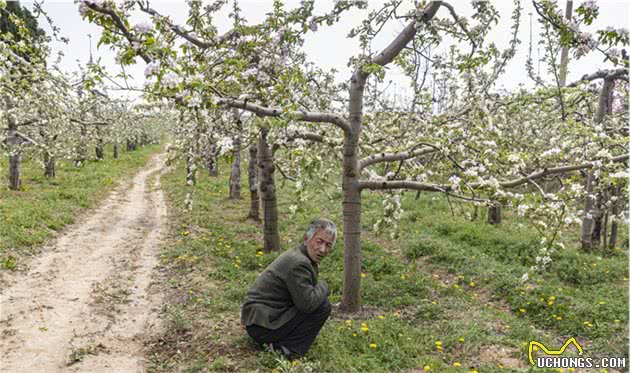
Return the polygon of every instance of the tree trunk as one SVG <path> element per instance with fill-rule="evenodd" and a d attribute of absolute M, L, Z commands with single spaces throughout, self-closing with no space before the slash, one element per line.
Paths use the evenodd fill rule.
<path fill-rule="evenodd" d="M 495 202 L 488 207 L 488 223 L 492 225 L 498 225 L 501 223 L 502 219 L 502 207 L 500 203 L 499 202 Z"/>
<path fill-rule="evenodd" d="M 263 251 L 268 252 L 273 250 L 277 251 L 281 249 L 278 228 L 278 219 L 277 202 L 275 190 L 274 171 L 274 166 L 271 148 L 267 142 L 267 137 L 268 129 L 262 128 L 258 145 L 258 165 L 260 172 L 260 190 L 262 199 L 263 211 L 264 241 Z"/>
<path fill-rule="evenodd" d="M 19 190 L 21 183 L 20 169 L 21 165 L 21 149 L 17 148 L 21 145 L 21 139 L 17 134 L 18 126 L 17 119 L 13 116 L 9 114 L 8 123 L 8 130 L 6 142 L 9 153 L 9 183 L 8 187 L 13 190 Z"/>
<path fill-rule="evenodd" d="M 84 165 L 87 159 L 88 150 L 87 147 L 87 128 L 85 125 L 81 125 L 79 142 L 77 150 L 77 157 L 75 160 L 75 166 L 80 167 Z"/>
<path fill-rule="evenodd" d="M 49 178 L 53 178 L 56 176 L 55 161 L 54 157 L 51 156 L 48 152 L 44 152 L 44 175 Z"/>
<path fill-rule="evenodd" d="M 136 141 L 135 139 L 128 139 L 127 142 L 127 151 L 135 151 L 137 146 Z"/>
<path fill-rule="evenodd" d="M 343 228 L 344 250 L 344 281 L 342 305 L 342 309 L 347 312 L 356 312 L 360 309 L 361 261 L 361 193 L 358 184 L 360 175 L 358 165 L 358 145 L 361 131 L 364 89 L 367 75 L 360 70 L 356 70 L 351 79 L 349 110 L 349 121 L 352 133 L 344 131 L 343 169 L 342 183 L 343 195 Z"/>
<path fill-rule="evenodd" d="M 590 197 L 593 191 L 594 177 L 592 172 L 588 171 L 586 179 L 586 198 L 584 212 L 584 217 L 582 221 L 582 225 L 581 238 L 582 249 L 586 251 L 590 251 L 593 247 L 592 238 L 594 223 L 593 214 L 594 203 L 593 198 Z"/>
<path fill-rule="evenodd" d="M 21 152 L 17 152 L 9 156 L 9 188 L 12 190 L 18 190 L 21 185 Z"/>
<path fill-rule="evenodd" d="M 209 152 L 207 156 L 207 167 L 209 172 L 209 176 L 215 177 L 219 176 L 219 168 L 217 156 L 217 146 L 214 144 L 210 146 Z"/>
<path fill-rule="evenodd" d="M 595 210 L 594 200 L 588 197 L 593 192 L 596 181 L 592 171 L 588 171 L 586 186 L 587 195 L 584 211 L 585 216 L 582 222 L 581 244 L 583 250 L 590 251 L 594 246 L 599 246 L 601 230 L 601 213 L 599 209 Z M 606 114 L 610 112 L 610 97 L 614 84 L 614 80 L 609 79 L 605 79 L 599 97 L 598 104 L 598 108 L 595 119 L 595 123 L 601 123 Z M 597 203 L 601 203 L 599 193 L 597 198 Z M 586 218 L 591 215 L 590 219 Z"/>
<path fill-rule="evenodd" d="M 232 164 L 230 177 L 229 182 L 229 199 L 240 199 L 241 197 L 240 193 L 241 187 L 241 134 L 242 130 L 239 115 L 238 109 L 233 109 L 233 114 L 234 114 L 237 126 L 237 134 L 234 140 L 234 159 Z"/>
<path fill-rule="evenodd" d="M 260 221 L 259 212 L 259 200 L 258 185 L 257 178 L 258 180 L 257 169 L 257 146 L 254 144 L 250 145 L 249 154 L 250 155 L 248 169 L 248 180 L 250 195 L 250 208 L 249 212 L 248 217 L 256 221 Z"/>
<path fill-rule="evenodd" d="M 604 215 L 603 219 L 602 228 L 601 238 L 602 242 L 601 246 L 604 248 L 608 247 L 607 246 L 608 232 L 608 225 L 609 215 L 607 211 Z"/>
<path fill-rule="evenodd" d="M 114 159 L 118 159 L 119 154 L 118 153 L 118 144 L 116 141 L 113 146 L 113 157 Z"/>
<path fill-rule="evenodd" d="M 612 201 L 611 215 L 612 215 L 611 219 L 610 238 L 608 242 L 608 249 L 613 250 L 617 244 L 618 236 L 618 225 L 619 205 L 620 201 L 619 196 L 620 189 L 619 186 L 613 186 L 611 193 L 611 200 L 613 197 L 617 197 L 617 199 Z"/>
<path fill-rule="evenodd" d="M 560 87 L 564 87 L 566 84 L 566 79 L 568 67 L 568 57 L 569 47 L 565 45 L 562 49 L 561 54 L 560 66 L 559 83 Z M 570 22 L 572 16 L 573 2 L 572 0 L 567 0 L 566 4 L 565 19 Z"/>
<path fill-rule="evenodd" d="M 95 151 L 96 159 L 99 160 L 103 160 L 104 158 L 104 152 L 103 141 L 101 137 L 99 136 L 97 139 L 97 141 Z"/>

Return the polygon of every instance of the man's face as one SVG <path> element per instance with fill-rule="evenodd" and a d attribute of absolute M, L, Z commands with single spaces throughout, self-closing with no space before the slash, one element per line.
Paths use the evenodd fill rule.
<path fill-rule="evenodd" d="M 312 261 L 318 264 L 331 250 L 335 240 L 335 236 L 332 234 L 322 229 L 318 229 L 310 240 L 306 242 L 306 234 L 305 237 L 305 242 L 307 249 L 308 254 Z"/>

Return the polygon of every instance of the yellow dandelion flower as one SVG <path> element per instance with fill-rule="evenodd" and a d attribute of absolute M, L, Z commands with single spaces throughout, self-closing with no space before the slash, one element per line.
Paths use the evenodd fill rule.
<path fill-rule="evenodd" d="M 521 313 L 525 313 L 526 311 L 526 309 L 522 308 L 520 308 L 519 311 Z"/>
<path fill-rule="evenodd" d="M 348 326 L 351 326 L 352 322 L 351 320 L 345 320 L 345 324 Z"/>
<path fill-rule="evenodd" d="M 382 320 L 382 319 L 386 318 L 382 315 L 379 315 L 378 318 Z"/>
<path fill-rule="evenodd" d="M 425 365 L 423 368 L 423 370 L 427 372 L 431 370 L 431 367 L 429 365 Z"/>
<path fill-rule="evenodd" d="M 235 263 L 234 266 L 235 268 L 239 268 L 239 265 Z"/>
<path fill-rule="evenodd" d="M 370 329 L 366 326 L 362 326 L 361 329 L 363 332 L 368 332 L 369 330 Z"/>
<path fill-rule="evenodd" d="M 553 301 L 557 298 L 555 296 L 551 296 L 549 299 L 549 300 Z"/>
<path fill-rule="evenodd" d="M 550 306 L 554 305 L 553 304 L 553 301 L 549 301 L 548 304 Z"/>
<path fill-rule="evenodd" d="M 601 305 L 605 304 L 605 301 L 599 301 L 598 304 Z"/>
<path fill-rule="evenodd" d="M 435 305 L 438 303 L 435 301 L 430 302 Z"/>
<path fill-rule="evenodd" d="M 559 321 L 563 319 L 561 316 L 557 316 L 556 319 L 557 320 Z"/>
<path fill-rule="evenodd" d="M 471 281 L 469 285 L 471 286 L 469 287 L 475 287 L 475 282 L 473 282 Z"/>
<path fill-rule="evenodd" d="M 403 281 L 404 279 L 405 281 L 406 277 L 405 275 L 401 275 L 400 277 Z"/>
<path fill-rule="evenodd" d="M 291 362 L 292 366 L 297 366 L 299 365 L 299 361 L 298 360 L 294 360 Z"/>
<path fill-rule="evenodd" d="M 356 333 L 352 333 L 353 338 L 354 337 L 357 337 L 357 334 Z"/>
<path fill-rule="evenodd" d="M 371 343 L 369 346 L 370 348 L 375 349 L 377 348 L 377 344 L 375 343 Z"/>
<path fill-rule="evenodd" d="M 576 370 L 576 369 L 571 367 L 567 369 L 569 370 L 567 371 L 571 371 L 572 372 Z"/>
<path fill-rule="evenodd" d="M 441 346 L 442 344 L 442 342 L 438 340 L 438 341 L 435 342 L 436 347 L 437 346 Z"/>
<path fill-rule="evenodd" d="M 455 367 L 461 367 L 461 363 L 459 362 L 454 362 L 453 365 Z"/>
<path fill-rule="evenodd" d="M 365 278 L 366 276 L 366 274 L 362 272 L 360 276 L 362 277 L 360 278 Z"/>
<path fill-rule="evenodd" d="M 454 284 L 454 288 L 457 289 L 459 288 L 459 285 L 458 284 Z"/>
<path fill-rule="evenodd" d="M 461 343 L 464 343 L 465 341 L 466 340 L 462 337 L 461 337 L 457 340 Z"/>

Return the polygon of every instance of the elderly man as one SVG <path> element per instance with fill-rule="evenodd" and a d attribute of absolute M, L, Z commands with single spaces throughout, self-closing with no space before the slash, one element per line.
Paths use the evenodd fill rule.
<path fill-rule="evenodd" d="M 321 260 L 328 255 L 334 245 L 337 236 L 335 223 L 326 219 L 316 219 L 311 222 L 304 237 L 304 242 L 298 246 L 283 253 L 261 273 L 247 294 L 241 309 L 241 321 L 250 336 L 259 343 L 268 343 L 273 350 L 280 352 L 289 357 L 293 355 L 304 356 L 331 313 L 331 306 L 327 298 L 329 294 L 328 285 L 323 281 L 318 281 L 318 266 Z"/>

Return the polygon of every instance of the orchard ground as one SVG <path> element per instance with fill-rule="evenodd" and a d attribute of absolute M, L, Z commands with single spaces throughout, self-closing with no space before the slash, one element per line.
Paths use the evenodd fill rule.
<path fill-rule="evenodd" d="M 244 186 L 241 201 L 228 200 L 228 165 L 223 165 L 221 177 L 200 176 L 195 189 L 194 208 L 190 213 L 182 209 L 186 192 L 184 166 L 163 177 L 162 184 L 169 202 L 170 220 L 177 228 L 160 258 L 169 273 L 167 300 L 163 310 L 166 332 L 149 344 L 150 372 L 163 372 L 175 370 L 188 372 L 269 370 L 274 371 L 477 371 L 484 372 L 533 371 L 527 355 L 529 341 L 536 340 L 557 349 L 570 337 L 576 337 L 589 356 L 628 356 L 628 262 L 627 237 L 622 237 L 625 248 L 583 254 L 575 245 L 555 255 L 551 268 L 521 283 L 521 277 L 535 262 L 539 239 L 536 232 L 525 222 L 507 212 L 502 226 L 488 226 L 483 215 L 473 222 L 453 213 L 440 195 L 407 193 L 403 198 L 404 214 L 397 239 L 375 234 L 372 227 L 382 213 L 382 198 L 364 191 L 363 217 L 362 312 L 350 316 L 335 310 L 305 359 L 290 363 L 254 344 L 239 324 L 239 304 L 256 277 L 278 254 L 261 252 L 261 225 L 246 218 L 250 199 Z M 285 250 L 298 244 L 309 221 L 316 216 L 330 217 L 342 227 L 341 191 L 332 188 L 311 199 L 292 216 L 289 209 L 296 199 L 291 185 L 277 178 L 281 233 Z M 329 283 L 332 303 L 341 301 L 343 270 L 343 240 L 341 231 L 336 248 L 322 263 L 320 276 Z M 574 232 L 564 232 L 578 240 L 578 227 Z"/>
<path fill-rule="evenodd" d="M 24 161 L 22 168 L 22 185 L 20 191 L 13 191 L 6 188 L 7 183 L 6 174 L 8 163 L 6 158 L 2 159 L 0 170 L 5 171 L 0 180 L 0 250 L 1 268 L 11 270 L 20 268 L 20 261 L 37 252 L 39 247 L 45 240 L 55 236 L 63 227 L 76 221 L 83 210 L 94 206 L 109 194 L 114 187 L 125 181 L 129 181 L 138 169 L 144 165 L 152 154 L 159 150 L 159 146 L 152 145 L 141 147 L 135 152 L 121 152 L 118 159 L 111 158 L 112 151 L 111 146 L 106 147 L 106 158 L 102 161 L 91 160 L 78 169 L 72 161 L 57 161 L 56 177 L 51 179 L 44 176 L 42 166 L 34 160 Z"/>

